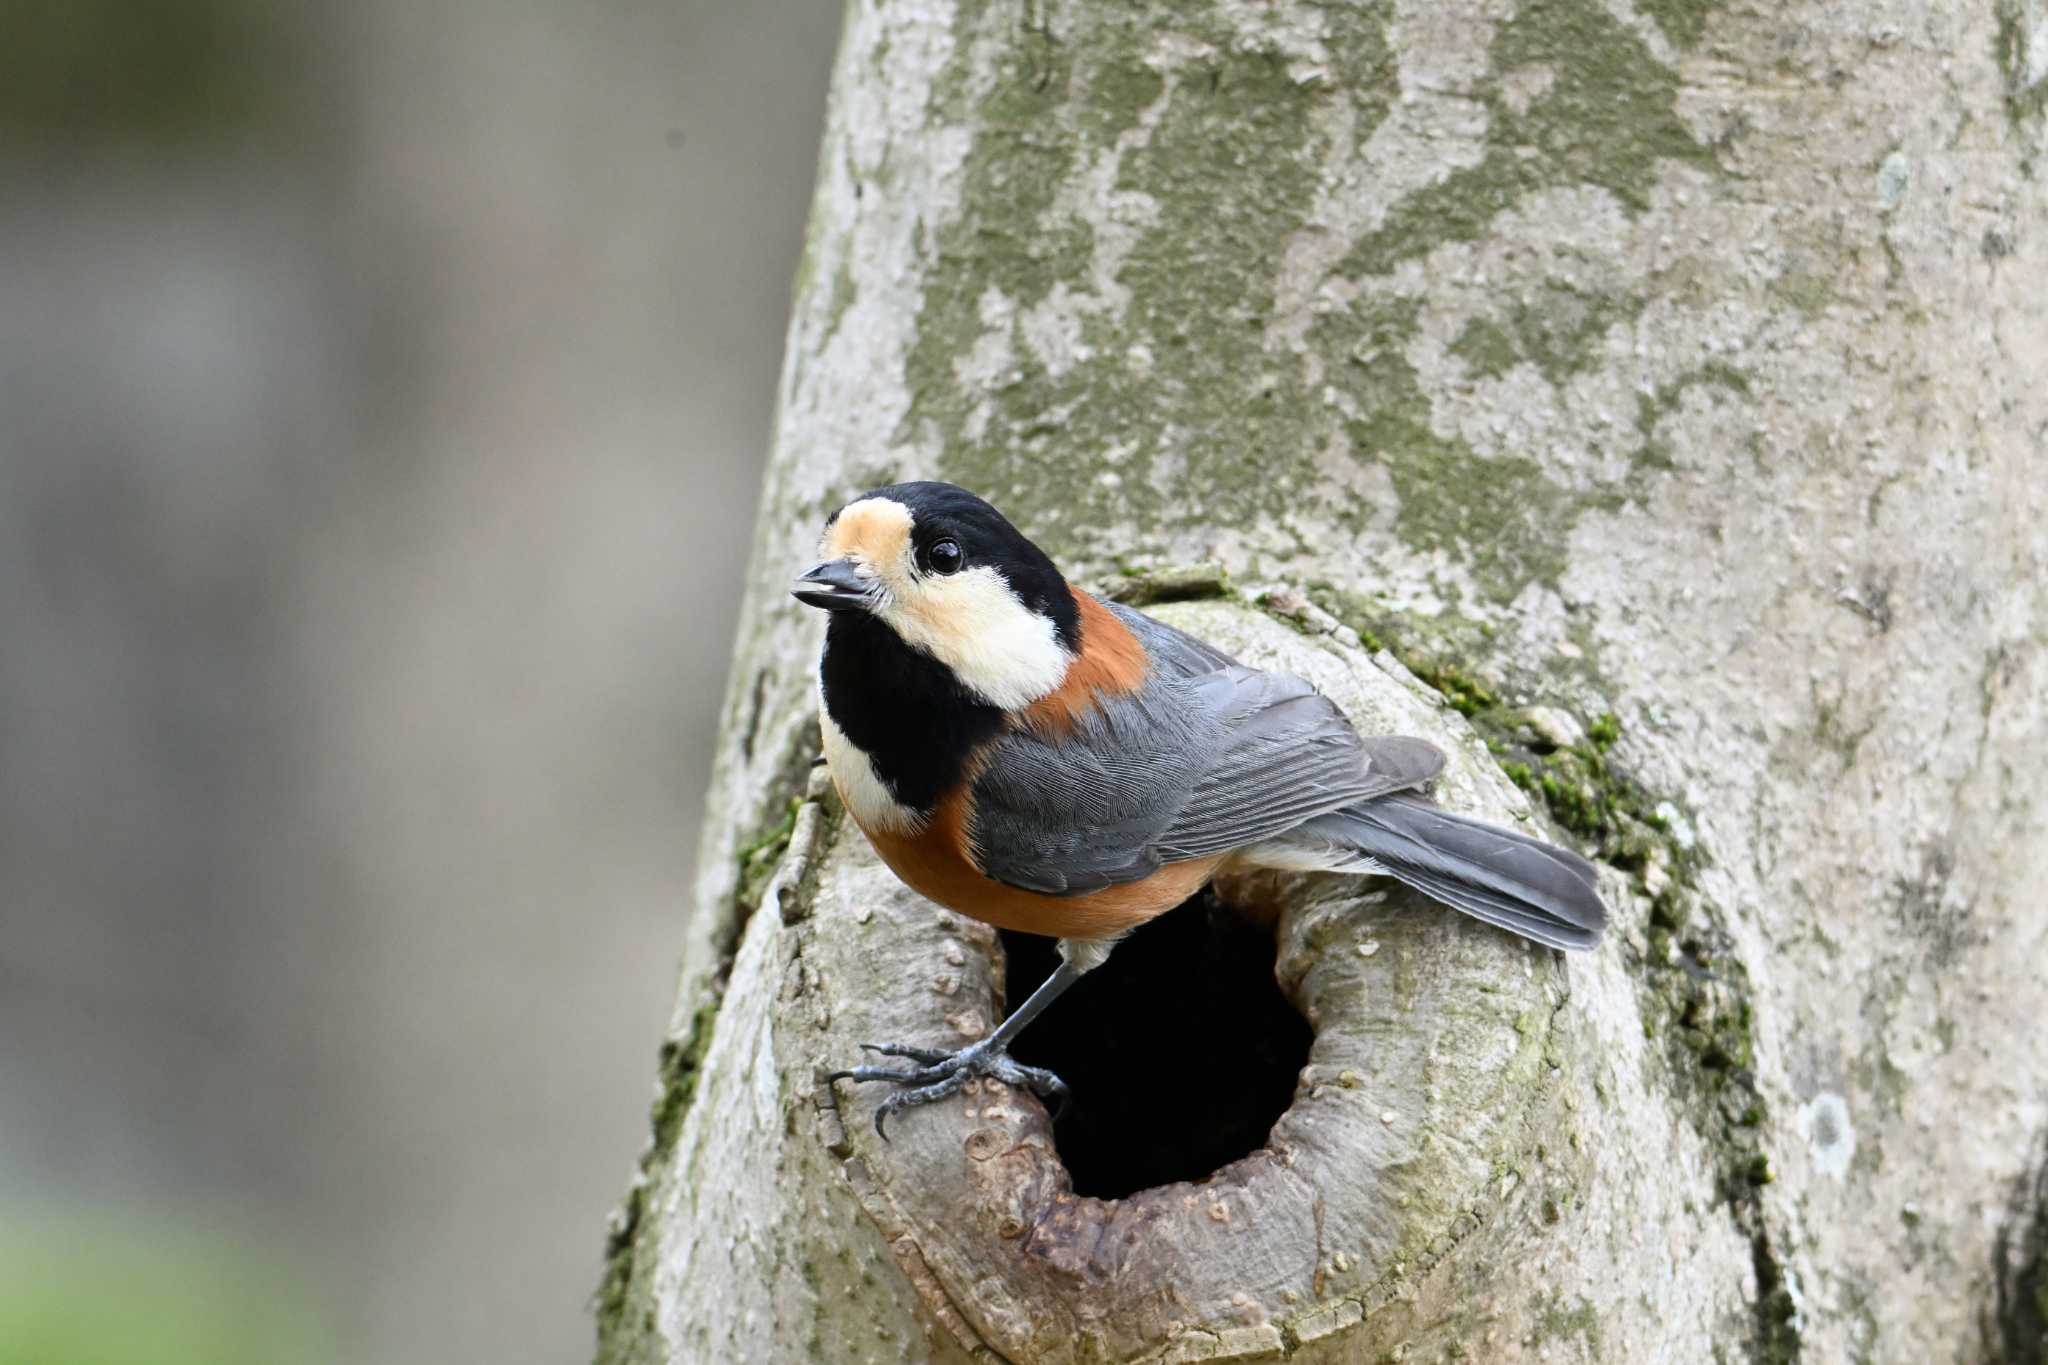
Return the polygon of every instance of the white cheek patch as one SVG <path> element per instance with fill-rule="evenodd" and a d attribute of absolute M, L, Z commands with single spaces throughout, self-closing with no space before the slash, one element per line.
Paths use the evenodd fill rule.
<path fill-rule="evenodd" d="M 850 741 L 824 708 L 821 695 L 820 717 L 824 755 L 838 791 L 857 821 L 863 828 L 901 835 L 916 834 L 925 822 L 917 811 L 898 802 L 875 769 L 868 755 Z"/>
<path fill-rule="evenodd" d="M 905 591 L 893 591 L 879 614 L 904 641 L 932 655 L 951 670 L 961 684 L 1003 710 L 1021 709 L 1059 688 L 1072 657 L 1059 643 L 1053 621 L 1021 603 L 996 568 L 981 565 L 950 576 L 929 575 Z"/>

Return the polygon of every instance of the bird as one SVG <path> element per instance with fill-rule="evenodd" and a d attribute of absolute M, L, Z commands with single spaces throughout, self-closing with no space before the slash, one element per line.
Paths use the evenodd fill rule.
<path fill-rule="evenodd" d="M 997 927 L 1057 938 L 1059 966 L 989 1034 L 955 1052 L 895 1043 L 861 1044 L 891 1061 L 831 1072 L 826 1082 L 891 1082 L 873 1120 L 884 1140 L 893 1114 L 952 1095 L 973 1078 L 990 1078 L 1065 1105 L 1068 1087 L 1053 1072 L 1011 1059 L 1009 1043 L 1078 979 L 1107 960 L 1120 936 L 1187 900 L 1227 866 L 1388 876 L 1470 917 L 1553 948 L 1582 951 L 1596 945 L 1607 918 L 1593 865 L 1573 851 L 1436 806 L 1429 793 L 1445 762 L 1436 746 L 1413 736 L 1360 736 L 1336 705 L 1299 677 L 1249 667 L 1204 641 L 1071 584 L 1047 555 L 983 498 L 950 483 L 917 480 L 877 488 L 838 508 L 821 534 L 821 561 L 794 579 L 794 598 L 828 615 L 818 674 L 823 759 L 845 810 L 898 879 L 933 902 Z"/>

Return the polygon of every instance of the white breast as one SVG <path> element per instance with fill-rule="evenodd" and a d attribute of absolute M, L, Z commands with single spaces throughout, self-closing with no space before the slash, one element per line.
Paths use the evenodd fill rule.
<path fill-rule="evenodd" d="M 850 812 L 864 828 L 902 835 L 915 834 L 925 823 L 917 811 L 898 802 L 876 771 L 867 753 L 852 743 L 824 708 L 821 697 L 820 716 L 824 755 L 838 791 Z"/>

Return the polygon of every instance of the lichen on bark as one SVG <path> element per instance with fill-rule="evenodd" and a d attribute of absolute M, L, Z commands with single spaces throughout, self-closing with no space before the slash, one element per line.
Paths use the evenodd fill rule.
<path fill-rule="evenodd" d="M 1777 1363 L 1799 1360 L 1802 1351 L 1792 1298 L 1758 1193 L 1774 1176 L 1762 1142 L 1767 1110 L 1755 1078 L 1754 1003 L 1748 968 L 1734 951 L 1726 912 L 1702 894 L 1698 873 L 1709 853 L 1696 842 L 1692 821 L 1673 797 L 1652 792 L 1613 754 L 1623 728 L 1611 710 L 1577 718 L 1569 735 L 1534 707 L 1572 709 L 1592 686 L 1605 694 L 1595 658 L 1583 659 L 1576 681 L 1505 673 L 1486 648 L 1490 630 L 1448 628 L 1442 619 L 1421 622 L 1325 584 L 1310 591 L 1310 598 L 1335 620 L 1375 643 L 1386 642 L 1394 657 L 1468 719 L 1509 777 L 1546 811 L 1565 839 L 1624 874 L 1648 910 L 1647 933 L 1612 945 L 1632 958 L 1645 1036 L 1658 1041 L 1682 1108 L 1718 1161 L 1714 1199 L 1750 1243 L 1757 1286 L 1750 1346 L 1753 1360 Z"/>
<path fill-rule="evenodd" d="M 1639 212 L 1663 163 L 1717 164 L 1675 111 L 1676 79 L 1631 30 L 1583 0 L 1551 0 L 1524 8 L 1494 34 L 1489 71 L 1468 93 L 1488 114 L 1476 161 L 1414 188 L 1336 261 L 1319 290 L 1299 276 L 1305 240 L 1334 237 L 1346 164 L 1375 139 L 1401 96 L 1384 5 L 1354 13 L 1340 42 L 1315 25 L 1260 27 L 1228 3 L 1158 12 L 1058 5 L 1029 12 L 1026 38 L 1005 45 L 990 38 L 1018 17 L 1000 5 L 958 8 L 950 60 L 933 85 L 931 117 L 971 132 L 958 169 L 958 209 L 930 227 L 934 263 L 904 366 L 910 402 L 895 438 L 923 451 L 935 472 L 995 495 L 1065 554 L 1098 564 L 1133 515 L 1181 545 L 1213 530 L 1202 509 L 1226 503 L 1259 552 L 1282 560 L 1316 552 L 1295 530 L 1305 503 L 1325 522 L 1365 535 L 1377 509 L 1356 494 L 1375 468 L 1391 475 L 1395 531 L 1416 551 L 1469 573 L 1485 595 L 1505 603 L 1530 581 L 1555 581 L 1576 515 L 1603 495 L 1560 483 L 1527 454 L 1479 451 L 1442 424 L 1437 402 L 1410 359 L 1426 302 L 1410 282 L 1387 279 L 1401 263 L 1477 236 L 1531 195 L 1556 186 L 1598 186 Z M 1462 321 L 1500 336 L 1555 384 L 1591 366 L 1601 337 L 1642 312 L 1644 296 L 1555 279 L 1496 324 L 1479 314 Z M 1545 76 L 1534 98 L 1516 98 L 1510 77 L 1536 70 Z M 1360 472 L 1331 468 L 1331 449 L 1347 449 Z"/>
<path fill-rule="evenodd" d="M 1244 32 L 1240 7 L 1219 4 L 1157 9 L 1066 5 L 1031 38 L 979 63 L 988 27 L 1005 22 L 1006 6 L 961 5 L 954 59 L 933 89 L 934 117 L 971 126 L 957 214 L 936 229 L 935 260 L 972 268 L 939 270 L 925 293 L 905 371 L 912 398 L 905 435 L 933 446 L 939 473 L 996 496 L 1063 550 L 1086 555 L 1106 548 L 1088 526 L 1126 524 L 1135 514 L 1163 530 L 1200 526 L 1200 509 L 1222 500 L 1276 522 L 1315 479 L 1322 421 L 1299 362 L 1267 353 L 1284 253 L 1314 211 L 1322 161 L 1338 138 L 1363 139 L 1386 113 L 1391 61 L 1372 10 L 1317 63 L 1283 42 Z M 1048 463 L 1075 470 L 1054 496 L 1042 473 Z"/>
<path fill-rule="evenodd" d="M 688 1003 L 719 970 L 748 840 L 782 818 L 779 761 L 810 725 L 815 633 L 781 588 L 835 501 L 897 477 L 952 477 L 988 495 L 1081 579 L 1129 569 L 1128 592 L 1163 600 L 1231 582 L 1306 633 L 1364 650 L 1435 702 L 1459 743 L 1490 744 L 1535 807 L 1609 863 L 1616 919 L 1607 948 L 1572 962 L 1562 1022 L 1510 1051 L 1565 1112 L 1563 1150 L 1489 1172 L 1493 1195 L 1423 1239 L 1441 1258 L 1325 1304 L 1186 1333 L 1175 1351 L 1275 1349 L 1297 1361 L 1338 1360 L 1368 1336 L 1423 1358 L 1925 1359 L 1978 1349 L 1991 1308 L 1986 1267 L 2030 1284 L 2026 1218 L 1999 1245 L 1985 1216 L 2030 1166 L 2048 1070 L 2034 1039 L 2045 848 L 2038 702 L 2048 679 L 2048 517 L 2035 458 L 2048 425 L 2048 318 L 2016 284 L 2043 273 L 2036 5 L 1744 8 L 1694 0 L 1190 4 L 856 2 L 851 8 L 791 341 L 684 976 Z M 626 1315 L 657 1313 L 634 1358 L 686 1358 L 705 1325 L 790 1314 L 788 1350 L 858 1357 L 863 1314 L 898 1358 L 964 1359 L 960 1324 L 1003 1321 L 1004 1278 L 964 1279 L 886 1219 L 858 1131 L 809 1099 L 808 1078 L 768 1064 L 835 1002 L 880 993 L 854 1010 L 918 1011 L 930 986 L 860 966 L 855 906 L 836 891 L 795 925 L 754 915 L 732 957 L 749 985 L 722 1007 L 675 1150 L 772 1166 L 779 1184 L 739 1177 L 758 1209 L 699 1198 L 669 1155 L 652 1164 Z M 952 1018 L 988 1007 L 972 931 L 947 921 Z M 737 1259 L 800 1231 L 820 1245 L 769 1264 L 703 1258 L 719 1236 Z M 869 905 L 917 919 L 873 866 L 846 862 Z M 718 1304 L 667 1275 L 686 1263 L 723 1286 Z M 1479 1234 L 1516 1240 L 1517 1254 L 1482 1255 Z M 1883 1292 L 1905 1265 L 1918 1293 Z"/>

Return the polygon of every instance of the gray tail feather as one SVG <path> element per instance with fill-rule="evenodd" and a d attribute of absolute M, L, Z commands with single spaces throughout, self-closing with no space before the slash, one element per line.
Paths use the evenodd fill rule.
<path fill-rule="evenodd" d="M 1318 817 L 1301 830 L 1350 846 L 1374 861 L 1388 874 L 1454 909 L 1551 947 L 1586 950 L 1597 942 L 1606 921 L 1606 909 L 1598 894 L 1594 867 L 1581 856 L 1512 830 L 1448 812 L 1422 799 L 1393 795 Z"/>

